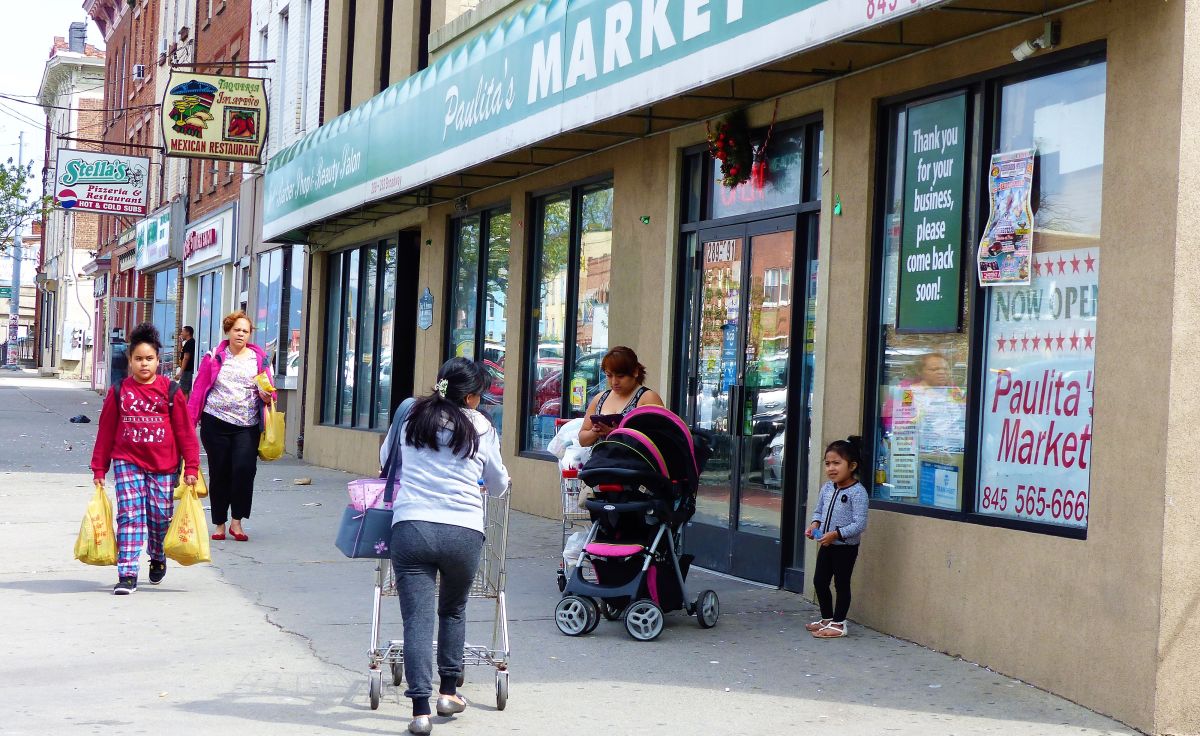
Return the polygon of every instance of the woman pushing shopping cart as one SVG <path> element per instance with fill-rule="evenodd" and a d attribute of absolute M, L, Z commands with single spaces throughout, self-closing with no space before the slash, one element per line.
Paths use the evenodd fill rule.
<path fill-rule="evenodd" d="M 497 431 L 477 407 L 491 380 L 481 363 L 455 357 L 441 366 L 433 393 L 416 400 L 390 436 L 390 452 L 400 452 L 389 473 L 396 479 L 392 521 L 391 566 L 382 563 L 377 575 L 373 612 L 370 688 L 372 709 L 377 707 L 382 685 L 381 664 L 391 664 L 393 685 L 408 680 L 405 696 L 412 700 L 412 718 L 407 730 L 415 735 L 431 733 L 432 662 L 436 653 L 439 680 L 435 711 L 443 717 L 462 713 L 469 705 L 456 690 L 463 680 L 463 664 L 488 664 L 496 667 L 497 706 L 502 709 L 507 699 L 508 638 L 503 596 L 509 477 L 502 460 Z M 471 647 L 465 642 L 467 601 L 472 593 L 496 598 L 496 618 L 492 647 Z M 401 604 L 404 639 L 379 646 L 379 617 L 381 597 L 394 591 Z"/>

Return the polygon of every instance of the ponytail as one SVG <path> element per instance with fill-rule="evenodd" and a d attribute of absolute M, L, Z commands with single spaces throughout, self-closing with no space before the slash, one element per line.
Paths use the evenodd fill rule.
<path fill-rule="evenodd" d="M 825 452 L 834 452 L 844 459 L 847 463 L 853 466 L 853 474 L 855 478 L 859 478 L 862 467 L 862 452 L 863 444 L 861 436 L 851 436 L 844 440 L 836 440 L 828 445 Z"/>
<path fill-rule="evenodd" d="M 448 429 L 451 435 L 447 444 L 453 453 L 464 458 L 474 457 L 479 447 L 479 431 L 464 410 L 466 397 L 471 394 L 481 395 L 490 385 L 490 377 L 480 363 L 459 357 L 448 360 L 439 370 L 434 391 L 416 401 L 410 411 L 405 434 L 405 443 L 416 448 L 428 448 L 434 451 L 440 450 L 439 434 Z"/>

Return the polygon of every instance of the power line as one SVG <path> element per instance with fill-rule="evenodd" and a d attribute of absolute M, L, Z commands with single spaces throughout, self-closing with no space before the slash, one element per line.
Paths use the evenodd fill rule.
<path fill-rule="evenodd" d="M 15 98 L 6 94 L 0 93 L 0 99 L 23 104 L 32 105 L 46 109 L 51 109 L 75 111 L 80 112 L 117 112 L 159 107 L 159 103 L 154 103 L 124 107 L 110 108 L 81 108 L 66 106 L 48 105 L 44 105 L 40 103 Z"/>
<path fill-rule="evenodd" d="M 7 107 L 0 106 L 0 113 L 2 113 L 25 125 L 29 125 L 35 128 L 39 128 L 43 127 L 44 123 L 35 121 L 30 118 L 26 117 L 8 109 Z"/>

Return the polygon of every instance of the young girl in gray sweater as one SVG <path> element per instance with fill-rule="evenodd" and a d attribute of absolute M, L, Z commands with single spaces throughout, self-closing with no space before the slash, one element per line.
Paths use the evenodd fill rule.
<path fill-rule="evenodd" d="M 852 437 L 836 441 L 825 448 L 824 465 L 828 481 L 822 487 L 806 536 L 820 543 L 814 571 L 814 586 L 821 612 L 821 619 L 805 625 L 815 638 L 826 639 L 845 637 L 848 632 L 847 615 L 851 599 L 851 577 L 858 554 L 861 536 L 866 527 L 869 501 L 867 491 L 856 478 L 861 462 L 861 437 Z M 831 579 L 836 589 L 836 606 L 830 591 Z"/>

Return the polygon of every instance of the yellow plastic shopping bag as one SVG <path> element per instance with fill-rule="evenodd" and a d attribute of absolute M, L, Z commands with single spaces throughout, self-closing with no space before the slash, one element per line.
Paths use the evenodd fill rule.
<path fill-rule="evenodd" d="M 167 531 L 163 547 L 166 556 L 184 566 L 211 561 L 208 528 L 203 508 L 192 489 L 185 485 L 183 498 L 176 504 L 173 517 Z"/>
<path fill-rule="evenodd" d="M 275 403 L 273 400 L 268 410 L 268 415 L 266 425 L 260 439 L 258 454 L 260 458 L 266 461 L 272 461 L 281 457 L 284 452 L 285 420 L 285 414 L 276 410 Z"/>
<path fill-rule="evenodd" d="M 174 491 L 174 497 L 177 501 L 183 498 L 187 487 L 185 481 L 185 466 L 181 464 L 178 482 Z M 201 469 L 198 469 L 195 487 L 195 493 L 198 498 L 204 498 L 208 495 L 208 491 L 204 477 Z"/>
<path fill-rule="evenodd" d="M 87 565 L 109 566 L 117 564 L 117 551 L 114 533 L 112 505 L 106 493 L 102 482 L 96 482 L 95 487 L 96 491 L 88 505 L 74 549 L 74 557 Z"/>

